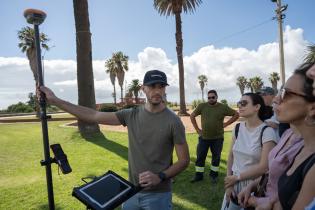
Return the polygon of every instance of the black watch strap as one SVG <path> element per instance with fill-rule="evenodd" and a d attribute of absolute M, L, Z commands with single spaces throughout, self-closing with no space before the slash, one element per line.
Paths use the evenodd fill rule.
<path fill-rule="evenodd" d="M 166 180 L 167 178 L 165 173 L 163 172 L 159 172 L 159 174 L 158 175 L 162 182 Z"/>

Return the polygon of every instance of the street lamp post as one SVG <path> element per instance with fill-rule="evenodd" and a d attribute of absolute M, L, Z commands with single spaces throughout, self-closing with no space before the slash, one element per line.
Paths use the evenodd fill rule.
<path fill-rule="evenodd" d="M 281 82 L 283 86 L 285 82 L 285 70 L 284 57 L 283 40 L 283 36 L 282 21 L 285 17 L 285 14 L 281 14 L 287 9 L 288 5 L 287 4 L 283 5 L 281 5 L 281 0 L 270 0 L 273 2 L 277 4 L 277 9 L 275 10 L 277 19 L 278 21 L 279 39 L 279 48 L 280 66 L 280 72 Z"/>

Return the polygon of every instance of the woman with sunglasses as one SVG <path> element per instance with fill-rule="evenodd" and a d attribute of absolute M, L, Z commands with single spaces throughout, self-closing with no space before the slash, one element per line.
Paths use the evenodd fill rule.
<path fill-rule="evenodd" d="M 313 80 L 313 94 L 315 97 L 315 62 L 311 62 L 310 64 L 311 66 L 307 72 L 307 76 L 311 79 Z M 308 210 L 315 209 L 315 199 L 314 197 L 313 202 L 305 209 Z M 315 119 L 315 108 L 314 109 L 310 114 L 310 115 L 313 119 L 314 121 Z M 314 103 L 313 107 L 315 107 L 315 105 Z"/>
<path fill-rule="evenodd" d="M 231 149 L 229 154 L 227 166 L 227 176 L 225 179 L 225 188 L 226 190 L 225 199 L 223 203 L 223 209 L 233 210 L 242 209 L 242 207 L 238 205 L 237 198 L 238 193 L 251 182 L 265 173 L 268 168 L 268 155 L 271 150 L 276 144 L 276 133 L 271 127 L 263 128 L 267 125 L 263 122 L 269 116 L 265 116 L 265 105 L 263 99 L 260 95 L 253 93 L 245 93 L 242 97 L 240 102 L 238 102 L 239 114 L 245 121 L 240 122 L 236 138 L 235 127 L 233 132 Z M 225 200 L 227 205 L 224 204 Z"/>
<path fill-rule="evenodd" d="M 257 209 L 272 209 L 273 204 L 278 201 L 278 189 L 277 184 L 280 176 L 285 170 L 293 161 L 296 155 L 300 150 L 303 145 L 303 140 L 301 136 L 294 126 L 290 125 L 291 127 L 284 132 L 281 138 L 278 143 L 270 152 L 268 156 L 268 174 L 269 174 L 265 190 L 265 195 L 262 197 L 257 197 L 251 194 L 258 190 L 258 185 L 261 180 L 259 178 L 250 184 L 239 193 L 238 198 L 238 202 L 244 207 L 254 207 Z"/>
<path fill-rule="evenodd" d="M 275 99 L 276 106 L 275 111 L 280 122 L 284 122 L 292 124 L 300 133 L 304 140 L 304 145 L 295 158 L 293 162 L 280 177 L 278 183 L 278 191 L 279 201 L 274 205 L 274 209 L 295 209 L 293 210 L 303 209 L 312 201 L 315 196 L 315 184 L 314 180 L 315 174 L 315 125 L 314 118 L 310 118 L 310 113 L 314 111 L 315 96 L 312 94 L 313 90 L 312 85 L 314 80 L 307 78 L 306 73 L 313 65 L 308 63 L 303 65 L 295 71 L 293 75 L 288 79 L 280 93 Z"/>

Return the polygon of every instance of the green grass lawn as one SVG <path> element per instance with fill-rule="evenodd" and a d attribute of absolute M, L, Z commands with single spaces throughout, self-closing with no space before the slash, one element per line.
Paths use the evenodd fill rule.
<path fill-rule="evenodd" d="M 18 124 L 0 124 L 0 209 L 48 209 L 45 168 L 40 166 L 40 162 L 43 158 L 43 148 L 41 128 L 40 123 L 20 123 Z M 72 168 L 73 172 L 67 175 L 58 175 L 58 170 L 55 163 L 52 168 L 55 200 L 56 209 L 85 209 L 87 208 L 71 195 L 73 187 L 78 186 L 83 184 L 80 178 L 88 176 L 99 176 L 103 174 L 108 170 L 112 170 L 124 177 L 127 178 L 128 174 L 127 155 L 127 133 L 113 132 L 103 132 L 104 135 L 97 136 L 89 141 L 82 139 L 75 128 L 62 127 L 63 122 L 49 122 L 49 130 L 50 144 L 56 143 L 60 143 L 67 155 Z M 183 209 L 187 210 L 204 209 L 211 209 L 215 210 L 220 209 L 223 193 L 223 179 L 226 169 L 226 161 L 230 143 L 231 133 L 226 131 L 224 146 L 220 168 L 220 177 L 219 181 L 216 185 L 212 185 L 206 172 L 205 180 L 201 182 L 193 184 L 189 182 L 194 174 L 194 162 L 196 158 L 195 152 L 197 140 L 197 134 L 187 134 L 187 140 L 189 145 L 191 158 L 191 164 L 185 171 L 175 178 L 175 182 L 173 186 L 173 199 L 174 209 Z M 210 155 L 208 155 L 207 164 L 207 172 L 209 169 Z"/>

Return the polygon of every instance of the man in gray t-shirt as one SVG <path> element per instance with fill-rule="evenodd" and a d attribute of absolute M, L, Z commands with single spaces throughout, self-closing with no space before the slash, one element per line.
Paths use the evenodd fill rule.
<path fill-rule="evenodd" d="M 128 126 L 129 146 L 128 154 L 129 170 L 129 178 L 132 183 L 137 184 L 139 183 L 139 174 L 149 169 L 156 174 L 169 168 L 171 164 L 173 148 L 175 144 L 185 144 L 185 136 L 184 127 L 179 117 L 174 114 L 174 112 L 166 108 L 156 114 L 149 111 L 143 106 L 140 106 L 132 109 L 127 109 L 116 112 L 118 118 L 122 125 Z M 162 192 L 166 192 L 171 190 L 170 179 L 167 179 L 159 184 L 147 190 L 147 191 Z"/>
<path fill-rule="evenodd" d="M 165 87 L 168 85 L 165 73 L 158 70 L 151 70 L 145 74 L 143 82 L 142 91 L 146 94 L 147 102 L 144 106 L 123 110 L 116 112 L 98 112 L 92 109 L 72 104 L 56 97 L 52 91 L 44 86 L 40 87 L 40 90 L 45 93 L 48 102 L 74 115 L 84 121 L 93 122 L 110 125 L 123 125 L 128 127 L 129 145 L 128 155 L 129 171 L 129 179 L 134 185 L 139 185 L 145 189 L 134 196 L 123 204 L 123 210 L 135 210 L 139 209 L 161 210 L 172 209 L 171 183 L 170 179 L 184 170 L 189 165 L 189 152 L 185 137 L 185 129 L 179 117 L 172 111 L 167 108 L 164 101 L 165 91 Z M 172 158 L 174 147 L 178 160 L 173 163 Z"/>

